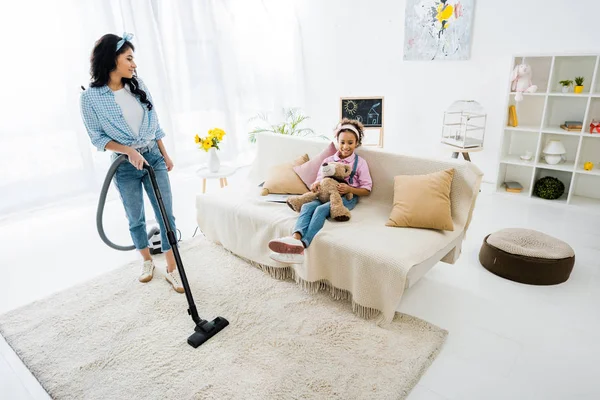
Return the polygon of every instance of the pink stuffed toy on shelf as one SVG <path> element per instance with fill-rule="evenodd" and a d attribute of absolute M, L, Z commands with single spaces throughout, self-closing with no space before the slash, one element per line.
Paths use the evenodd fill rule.
<path fill-rule="evenodd" d="M 533 93 L 537 91 L 537 86 L 532 84 L 532 72 L 531 67 L 527 64 L 522 63 L 517 65 L 516 65 L 511 76 L 511 90 L 516 93 L 515 97 L 515 101 L 519 102 L 519 101 L 523 100 L 523 92 L 529 93 Z"/>

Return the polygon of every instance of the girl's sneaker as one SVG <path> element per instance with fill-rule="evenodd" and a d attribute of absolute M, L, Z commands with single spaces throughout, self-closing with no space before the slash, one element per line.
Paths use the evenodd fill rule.
<path fill-rule="evenodd" d="M 304 247 L 303 242 L 290 236 L 281 238 L 274 239 L 269 242 L 269 247 L 273 252 L 287 254 L 302 254 L 304 251 Z"/>
<path fill-rule="evenodd" d="M 165 274 L 165 279 L 173 286 L 174 290 L 178 292 L 179 293 L 184 293 L 185 290 L 180 282 L 180 279 L 179 274 L 177 269 L 176 269 L 171 272 L 165 271 L 166 275 Z"/>
<path fill-rule="evenodd" d="M 304 261 L 304 252 L 300 253 L 301 254 L 283 253 L 271 252 L 270 257 L 272 259 L 281 263 L 288 264 L 302 264 Z"/>
<path fill-rule="evenodd" d="M 143 283 L 146 283 L 153 279 L 153 273 L 155 266 L 153 262 L 153 260 L 148 260 L 143 262 L 141 273 L 139 277 L 139 281 Z"/>

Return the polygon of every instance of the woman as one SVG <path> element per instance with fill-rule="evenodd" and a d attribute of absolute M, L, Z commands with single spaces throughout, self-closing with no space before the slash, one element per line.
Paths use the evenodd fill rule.
<path fill-rule="evenodd" d="M 167 262 L 166 279 L 178 293 L 184 293 L 177 271 L 175 259 L 166 235 L 166 231 L 147 171 L 142 168 L 145 163 L 154 169 L 171 227 L 175 231 L 175 219 L 172 212 L 172 197 L 168 172 L 172 170 L 174 164 L 168 155 L 162 139 L 165 135 L 160 126 L 150 93 L 142 81 L 135 75 L 134 48 L 131 41 L 133 34 L 124 34 L 123 38 L 108 33 L 97 41 L 92 53 L 90 73 L 92 78 L 89 88 L 83 92 L 80 99 L 82 118 L 93 145 L 100 151 L 111 150 L 115 159 L 119 154 L 127 154 L 129 162 L 121 164 L 116 172 L 114 181 L 119 192 L 129 223 L 129 230 L 135 246 L 143 258 L 142 269 L 139 282 L 148 282 L 152 279 L 155 266 L 150 254 L 146 229 L 142 185 L 149 198 L 160 226 L 162 247 Z"/>

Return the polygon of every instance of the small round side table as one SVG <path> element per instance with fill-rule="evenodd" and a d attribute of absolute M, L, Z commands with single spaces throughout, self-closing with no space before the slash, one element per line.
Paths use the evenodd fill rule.
<path fill-rule="evenodd" d="M 215 172 L 211 172 L 206 166 L 202 167 L 196 171 L 197 176 L 201 177 L 203 180 L 202 193 L 206 193 L 206 180 L 219 178 L 220 186 L 222 188 L 228 185 L 227 178 L 235 173 L 238 168 L 236 167 L 225 165 L 221 165 L 219 171 Z"/>

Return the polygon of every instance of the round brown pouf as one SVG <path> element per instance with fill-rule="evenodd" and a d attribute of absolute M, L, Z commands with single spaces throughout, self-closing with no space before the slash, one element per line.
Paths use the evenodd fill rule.
<path fill-rule="evenodd" d="M 522 283 L 536 285 L 552 285 L 562 283 L 568 280 L 574 265 L 575 259 L 575 252 L 567 243 L 546 234 L 533 230 L 517 228 L 509 228 L 490 234 L 484 240 L 479 255 L 480 262 L 489 271 L 503 278 Z"/>

